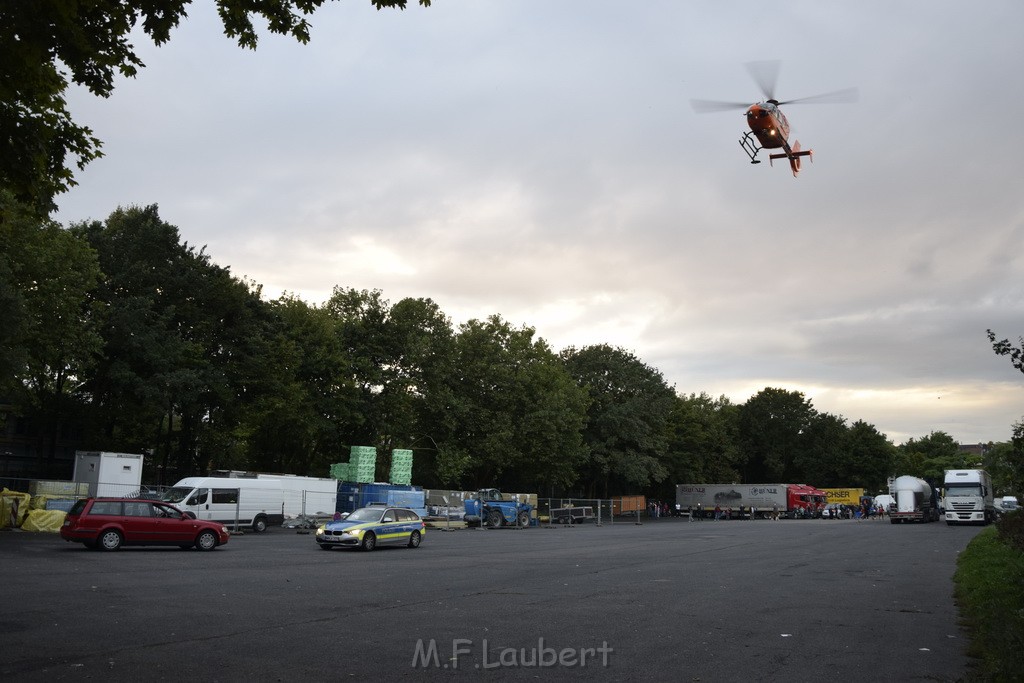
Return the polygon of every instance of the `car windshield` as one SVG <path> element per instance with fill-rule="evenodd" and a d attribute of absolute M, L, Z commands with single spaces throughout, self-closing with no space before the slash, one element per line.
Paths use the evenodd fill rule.
<path fill-rule="evenodd" d="M 947 488 L 947 497 L 972 496 L 982 496 L 980 485 L 964 485 L 962 486 L 951 486 Z"/>
<path fill-rule="evenodd" d="M 380 520 L 384 511 L 384 508 L 361 508 L 350 514 L 344 521 L 349 522 L 371 522 Z"/>
<path fill-rule="evenodd" d="M 172 487 L 165 492 L 161 498 L 162 501 L 173 503 L 181 503 L 194 489 L 191 487 Z"/>

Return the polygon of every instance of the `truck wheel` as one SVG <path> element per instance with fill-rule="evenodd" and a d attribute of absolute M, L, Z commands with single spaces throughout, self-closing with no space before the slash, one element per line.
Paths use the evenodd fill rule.
<path fill-rule="evenodd" d="M 116 551 L 123 545 L 123 537 L 116 529 L 108 529 L 102 533 L 99 539 L 99 546 L 102 550 L 109 551 Z"/>
<path fill-rule="evenodd" d="M 419 548 L 421 541 L 421 535 L 419 531 L 413 531 L 410 536 L 408 543 L 408 548 Z"/>
<path fill-rule="evenodd" d="M 195 542 L 195 547 L 201 551 L 209 551 L 214 549 L 219 544 L 215 533 L 209 530 L 205 530 L 199 534 Z"/>
<path fill-rule="evenodd" d="M 376 538 L 374 533 L 368 530 L 364 535 L 361 542 L 360 546 L 362 550 L 367 551 L 372 551 L 376 546 Z"/>
<path fill-rule="evenodd" d="M 260 516 L 254 519 L 252 523 L 252 528 L 255 533 L 261 533 L 267 530 L 267 518 Z"/>
<path fill-rule="evenodd" d="M 524 527 L 530 526 L 531 520 L 530 514 L 524 511 L 518 515 L 518 522 L 519 526 Z"/>
<path fill-rule="evenodd" d="M 501 511 L 497 510 L 490 510 L 487 515 L 487 525 L 491 528 L 497 528 L 502 526 L 504 520 Z"/>

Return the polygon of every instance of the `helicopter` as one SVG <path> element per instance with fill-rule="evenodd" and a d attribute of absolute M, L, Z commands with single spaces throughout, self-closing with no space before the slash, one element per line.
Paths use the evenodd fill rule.
<path fill-rule="evenodd" d="M 750 159 L 752 164 L 758 164 L 762 161 L 757 156 L 761 149 L 782 149 L 780 153 L 769 153 L 769 162 L 779 159 L 788 159 L 794 178 L 799 174 L 801 158 L 807 155 L 813 162 L 813 150 L 802 150 L 799 141 L 789 142 L 790 125 L 779 106 L 800 103 L 844 103 L 857 101 L 858 92 L 856 88 L 849 88 L 809 97 L 780 101 L 775 96 L 775 88 L 780 65 L 780 61 L 747 62 L 746 68 L 763 93 L 765 100 L 751 105 L 747 103 L 701 100 L 690 100 L 694 110 L 700 113 L 716 112 L 737 109 L 745 109 L 747 122 L 750 129 L 740 138 L 739 143 Z"/>

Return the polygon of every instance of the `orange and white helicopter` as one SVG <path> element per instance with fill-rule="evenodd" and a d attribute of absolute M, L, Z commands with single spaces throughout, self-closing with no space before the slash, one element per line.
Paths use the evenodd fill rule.
<path fill-rule="evenodd" d="M 700 100 L 691 100 L 693 108 L 699 113 L 713 112 L 745 108 L 747 123 L 751 131 L 744 133 L 739 142 L 753 164 L 759 164 L 760 160 L 756 158 L 761 149 L 782 149 L 781 153 L 769 154 L 770 163 L 777 159 L 788 159 L 794 176 L 799 173 L 801 156 L 813 157 L 812 149 L 802 150 L 799 141 L 789 142 L 790 125 L 779 106 L 800 103 L 841 103 L 857 101 L 857 88 L 850 88 L 810 97 L 780 101 L 774 95 L 780 62 L 776 61 L 748 62 L 747 69 L 765 96 L 765 101 L 751 105 L 747 103 Z"/>

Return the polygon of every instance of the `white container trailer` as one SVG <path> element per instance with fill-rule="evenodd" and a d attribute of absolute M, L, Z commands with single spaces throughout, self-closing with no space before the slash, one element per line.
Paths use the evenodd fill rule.
<path fill-rule="evenodd" d="M 811 486 L 800 484 L 676 484 L 676 504 L 682 510 L 690 510 L 692 514 L 703 517 L 710 516 L 716 508 L 736 514 L 743 508 L 743 517 L 752 514 L 765 518 L 776 512 L 789 517 L 810 515 L 817 516 L 827 503 L 827 493 Z"/>
<path fill-rule="evenodd" d="M 74 482 L 88 484 L 88 495 L 94 497 L 126 497 L 137 496 L 140 490 L 144 455 L 122 453 L 77 451 L 75 456 L 74 475 Z"/>
<path fill-rule="evenodd" d="M 268 474 L 258 473 L 257 479 L 276 481 L 281 487 L 285 505 L 285 516 L 305 515 L 332 516 L 337 509 L 338 480 L 331 478 L 319 478 L 282 474 Z"/>

